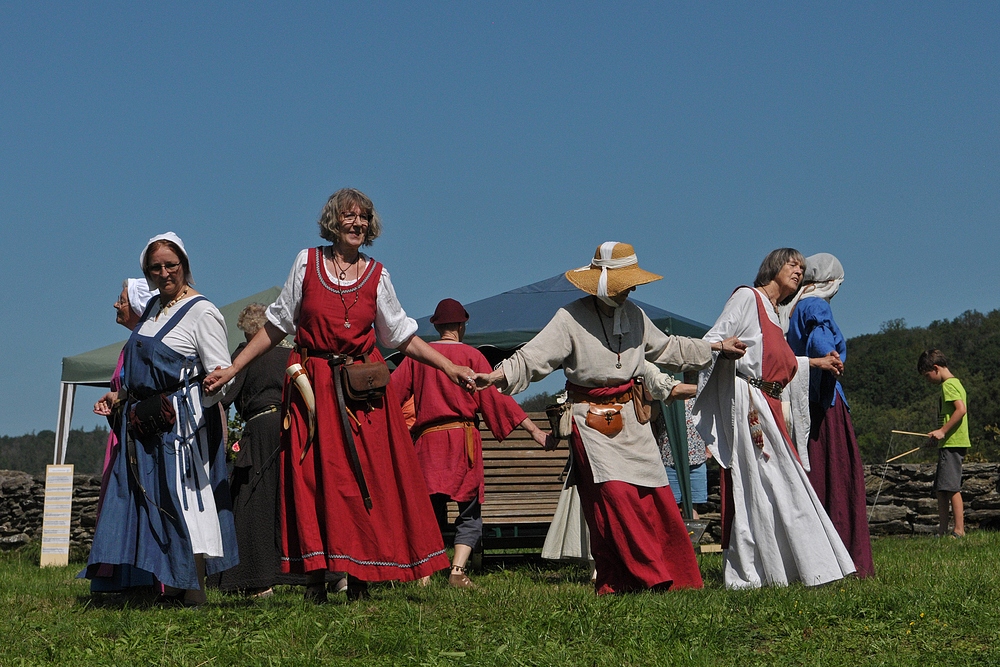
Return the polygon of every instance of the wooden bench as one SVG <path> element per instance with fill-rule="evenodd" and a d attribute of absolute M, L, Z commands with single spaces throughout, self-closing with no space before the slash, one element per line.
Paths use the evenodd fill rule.
<path fill-rule="evenodd" d="M 556 508 L 563 483 L 562 475 L 568 456 L 568 443 L 562 440 L 554 451 L 544 451 L 523 429 L 517 428 L 500 444 L 483 423 L 480 427 L 482 437 L 485 480 L 485 497 L 482 513 L 484 525 L 482 551 L 541 549 Z M 529 413 L 529 417 L 543 430 L 549 430 L 545 413 Z M 453 505 L 448 518 L 454 522 L 455 510 Z"/>

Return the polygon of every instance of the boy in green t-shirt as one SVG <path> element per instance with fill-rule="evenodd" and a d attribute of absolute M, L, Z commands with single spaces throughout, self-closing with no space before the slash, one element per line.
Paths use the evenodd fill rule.
<path fill-rule="evenodd" d="M 931 443 L 938 442 L 939 454 L 934 486 L 937 495 L 939 514 L 938 535 L 948 534 L 949 514 L 949 502 L 954 516 L 954 529 L 950 534 L 954 537 L 961 537 L 965 535 L 963 503 L 961 492 L 962 461 L 966 451 L 971 445 L 968 429 L 966 392 L 960 381 L 949 371 L 945 357 L 938 349 L 932 349 L 922 352 L 917 365 L 918 370 L 930 383 L 942 385 L 942 396 L 939 406 L 938 417 L 941 427 L 928 433 Z"/>

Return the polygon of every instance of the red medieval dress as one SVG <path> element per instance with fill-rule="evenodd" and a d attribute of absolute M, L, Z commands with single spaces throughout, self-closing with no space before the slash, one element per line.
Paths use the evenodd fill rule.
<path fill-rule="evenodd" d="M 391 385 L 398 390 L 398 398 L 403 401 L 414 397 L 415 422 L 411 430 L 415 437 L 415 446 L 429 494 L 444 494 L 454 501 L 484 500 L 484 472 L 481 440 L 476 415 L 481 413 L 487 426 L 499 442 L 503 440 L 528 416 L 513 399 L 502 395 L 493 387 L 471 394 L 451 382 L 446 375 L 429 366 L 405 359 L 393 373 Z M 460 343 L 434 342 L 432 346 L 455 364 L 468 366 L 478 373 L 489 373 L 492 369 L 483 355 L 473 347 Z"/>
<path fill-rule="evenodd" d="M 296 348 L 290 355 L 288 365 L 303 362 L 316 397 L 316 427 L 314 440 L 308 448 L 308 413 L 302 398 L 287 379 L 285 385 L 288 427 L 282 433 L 280 512 L 282 531 L 282 572 L 300 573 L 324 569 L 345 572 L 363 581 L 414 580 L 448 567 L 449 563 L 394 387 L 389 386 L 384 397 L 371 403 L 357 403 L 348 399 L 346 407 L 360 465 L 373 505 L 367 509 L 350 462 L 332 374 L 341 370 L 318 355 L 334 353 L 358 357 L 368 353 L 372 361 L 383 359 L 376 346 L 374 329 L 381 264 L 372 259 L 354 284 L 335 285 L 325 277 L 321 249 L 309 249 L 295 338 Z"/>

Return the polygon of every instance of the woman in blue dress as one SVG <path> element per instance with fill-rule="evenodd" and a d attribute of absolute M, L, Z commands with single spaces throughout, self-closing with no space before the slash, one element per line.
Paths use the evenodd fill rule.
<path fill-rule="evenodd" d="M 224 394 L 203 395 L 199 380 L 207 371 L 230 365 L 225 321 L 216 307 L 194 290 L 187 253 L 180 238 L 169 232 L 151 238 L 139 258 L 150 287 L 159 290 L 159 298 L 151 301 L 125 347 L 120 391 L 106 394 L 94 408 L 100 414 L 120 413 L 123 417 L 118 431 L 124 455 L 117 457 L 107 487 L 88 562 L 87 577 L 95 576 L 97 564 L 128 565 L 151 573 L 164 585 L 165 597 L 190 606 L 205 603 L 204 577 L 237 565 L 238 559 L 225 460 L 226 423 L 219 402 Z M 165 398 L 167 417 L 153 435 L 129 425 L 137 403 L 150 398 L 157 406 Z"/>
<path fill-rule="evenodd" d="M 808 474 L 811 483 L 850 554 L 860 578 L 873 576 L 874 568 L 866 508 L 866 492 L 863 466 L 847 402 L 842 386 L 834 373 L 820 368 L 811 368 L 809 382 L 809 408 L 811 425 L 809 430 L 808 455 L 811 467 Z M 847 360 L 846 340 L 833 317 L 830 302 L 844 280 L 843 267 L 836 257 L 827 253 L 818 253 L 807 258 L 802 287 L 793 301 L 782 309 L 781 316 L 789 345 L 797 356 L 821 358 L 835 351 L 843 364 Z"/>

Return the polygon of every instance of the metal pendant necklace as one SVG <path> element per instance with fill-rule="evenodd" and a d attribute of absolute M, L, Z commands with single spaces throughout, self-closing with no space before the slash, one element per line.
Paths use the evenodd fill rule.
<path fill-rule="evenodd" d="M 351 323 L 349 319 L 349 312 L 358 302 L 360 291 L 359 287 L 354 290 L 355 297 L 353 302 L 348 306 L 344 297 L 343 285 L 338 285 L 336 290 L 344 308 L 344 328 L 351 329 Z M 360 254 L 345 268 L 340 266 L 337 260 L 335 251 L 331 250 L 331 259 L 338 273 L 339 280 L 342 282 L 346 280 L 348 270 L 352 267 L 357 267 L 360 258 Z M 355 284 L 359 278 L 358 271 L 356 271 Z"/>
<path fill-rule="evenodd" d="M 594 297 L 594 304 L 601 327 L 602 333 L 609 351 L 616 352 L 617 358 L 616 369 L 622 369 L 621 356 L 622 334 L 617 334 L 618 338 L 618 349 L 614 351 L 611 347 L 610 340 L 603 321 L 603 315 L 600 309 L 598 301 L 596 297 Z"/>

